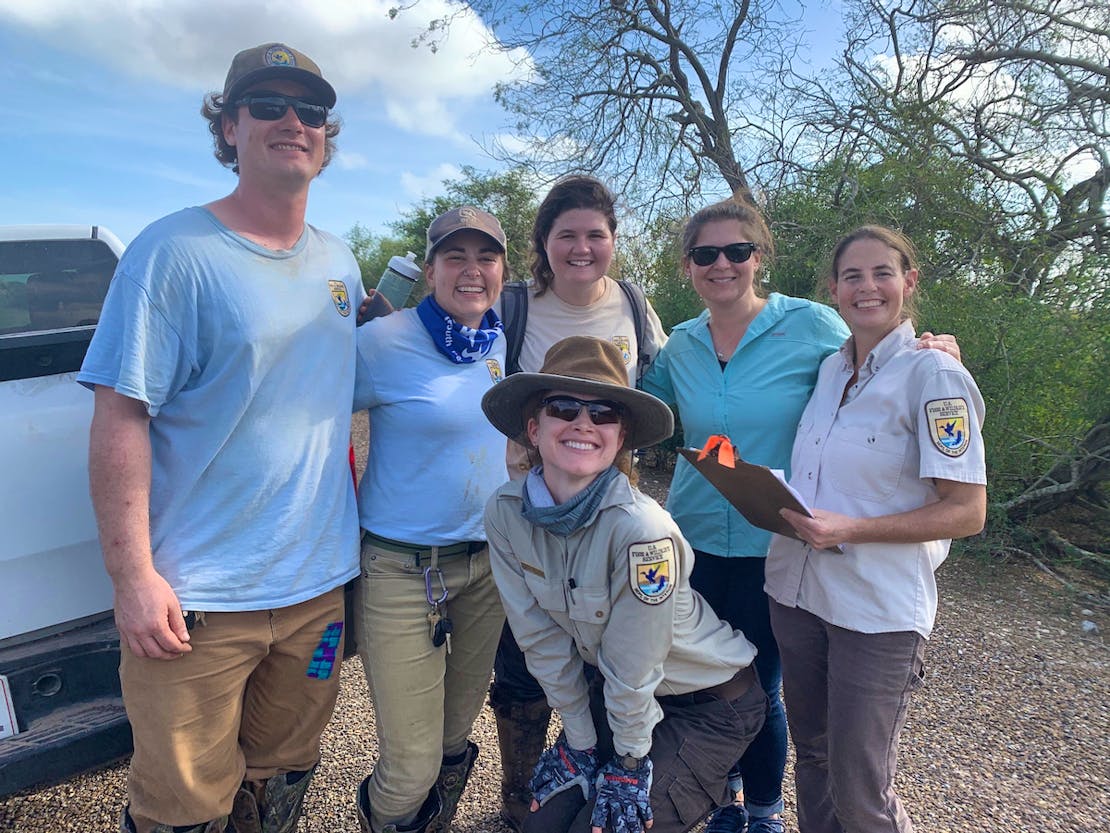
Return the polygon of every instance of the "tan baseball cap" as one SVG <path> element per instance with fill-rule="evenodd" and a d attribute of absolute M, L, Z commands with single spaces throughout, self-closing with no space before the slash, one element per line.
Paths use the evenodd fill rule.
<path fill-rule="evenodd" d="M 436 248 L 445 240 L 456 232 L 467 229 L 472 229 L 484 233 L 495 241 L 504 253 L 507 243 L 506 236 L 497 218 L 485 211 L 471 206 L 465 206 L 452 209 L 436 217 L 427 229 L 427 242 L 425 256 L 425 264 L 429 261 Z"/>
<path fill-rule="evenodd" d="M 302 83 L 316 94 L 319 103 L 329 108 L 334 107 L 336 100 L 335 90 L 324 78 L 318 65 L 306 55 L 283 43 L 267 43 L 239 52 L 233 60 L 226 78 L 223 95 L 225 106 L 233 105 L 247 88 L 259 82 L 270 79 L 285 79 Z"/>

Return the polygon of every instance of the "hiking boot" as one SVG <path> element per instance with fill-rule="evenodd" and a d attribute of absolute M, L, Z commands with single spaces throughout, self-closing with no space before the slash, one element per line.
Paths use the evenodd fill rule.
<path fill-rule="evenodd" d="M 452 763 L 443 762 L 433 790 L 438 794 L 441 810 L 427 825 L 427 833 L 447 833 L 454 817 L 470 773 L 479 754 L 478 746 L 468 740 L 466 749 L 462 754 L 462 759 Z"/>
<path fill-rule="evenodd" d="M 224 817 L 192 826 L 174 826 L 163 824 L 156 824 L 153 829 L 153 833 L 235 833 L 234 829 L 229 822 L 228 817 Z M 128 805 L 123 808 L 120 819 L 120 833 L 136 833 L 136 826 L 130 815 Z"/>
<path fill-rule="evenodd" d="M 307 771 L 293 771 L 276 775 L 264 781 L 245 781 L 235 795 L 231 818 L 233 829 L 238 833 L 293 833 L 296 827 L 304 797 L 315 771 L 314 767 Z"/>
<path fill-rule="evenodd" d="M 371 823 L 372 811 L 368 795 L 369 775 L 360 784 L 357 791 L 357 808 L 360 826 L 363 833 L 426 833 L 430 824 L 439 815 L 441 808 L 438 791 L 433 788 L 428 795 L 413 821 L 408 824 L 389 823 L 381 827 L 380 831 L 374 831 Z"/>
<path fill-rule="evenodd" d="M 502 770 L 501 794 L 502 800 L 501 817 L 516 833 L 520 833 L 531 804 L 532 796 L 529 784 L 533 771 L 546 744 L 548 726 L 552 712 L 544 697 L 528 701 L 513 701 L 501 696 L 496 685 L 491 690 L 490 703 L 495 713 Z"/>
<path fill-rule="evenodd" d="M 747 833 L 784 833 L 784 823 L 781 818 L 773 817 L 749 817 Z"/>
<path fill-rule="evenodd" d="M 714 811 L 709 818 L 703 833 L 742 833 L 746 830 L 750 832 L 748 813 L 742 804 L 732 803 L 721 807 Z"/>

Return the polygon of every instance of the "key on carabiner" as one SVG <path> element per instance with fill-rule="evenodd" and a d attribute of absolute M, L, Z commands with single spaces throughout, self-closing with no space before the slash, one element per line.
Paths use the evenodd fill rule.
<path fill-rule="evenodd" d="M 439 620 L 434 627 L 433 644 L 437 647 L 446 644 L 447 653 L 450 654 L 452 649 L 451 642 L 451 635 L 453 631 L 453 621 L 448 617 L 444 617 Z"/>
<path fill-rule="evenodd" d="M 429 623 L 430 633 L 430 639 L 436 647 L 443 642 L 437 642 L 442 616 L 439 610 L 439 605 L 435 605 L 426 617 Z"/>

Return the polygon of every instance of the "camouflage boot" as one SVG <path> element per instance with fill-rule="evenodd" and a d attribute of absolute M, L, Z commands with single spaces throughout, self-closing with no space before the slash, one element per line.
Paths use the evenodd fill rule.
<path fill-rule="evenodd" d="M 372 811 L 369 800 L 368 791 L 370 776 L 368 776 L 360 783 L 357 794 L 357 805 L 360 827 L 363 833 L 426 833 L 429 829 L 429 824 L 441 813 L 441 807 L 438 790 L 432 788 L 414 820 L 408 824 L 389 823 L 378 829 L 374 828 L 371 821 Z"/>
<path fill-rule="evenodd" d="M 469 775 L 479 754 L 479 747 L 469 740 L 461 760 L 453 763 L 443 763 L 433 789 L 439 796 L 441 810 L 430 822 L 427 827 L 427 833 L 447 833 L 457 811 L 458 805 L 467 783 Z"/>
<path fill-rule="evenodd" d="M 154 826 L 152 833 L 234 833 L 227 816 L 223 817 L 189 827 L 168 825 L 159 823 Z M 125 806 L 121 813 L 120 824 L 120 833 L 136 833 L 137 828 L 129 812 L 129 806 Z"/>
<path fill-rule="evenodd" d="M 502 769 L 501 795 L 502 801 L 501 818 L 515 831 L 520 832 L 528 813 L 532 797 L 529 783 L 535 766 L 545 746 L 551 710 L 544 698 L 527 701 L 514 701 L 502 696 L 496 685 L 491 690 L 490 703 L 495 713 Z"/>
<path fill-rule="evenodd" d="M 278 774 L 264 781 L 251 781 L 243 783 L 235 796 L 231 819 L 235 833 L 292 833 L 295 829 L 300 813 L 303 799 L 316 768 L 305 771 L 297 771 Z"/>

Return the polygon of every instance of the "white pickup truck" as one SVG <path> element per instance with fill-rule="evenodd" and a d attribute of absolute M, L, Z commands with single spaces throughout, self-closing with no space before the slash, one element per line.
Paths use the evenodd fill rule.
<path fill-rule="evenodd" d="M 74 381 L 99 318 L 101 306 L 123 246 L 112 233 L 94 226 L 0 226 L 0 532 L 0 797 L 44 781 L 55 781 L 131 753 L 131 734 L 122 705 L 117 671 L 120 648 L 112 616 L 112 588 L 103 566 L 88 489 L 87 454 L 93 395 Z"/>

